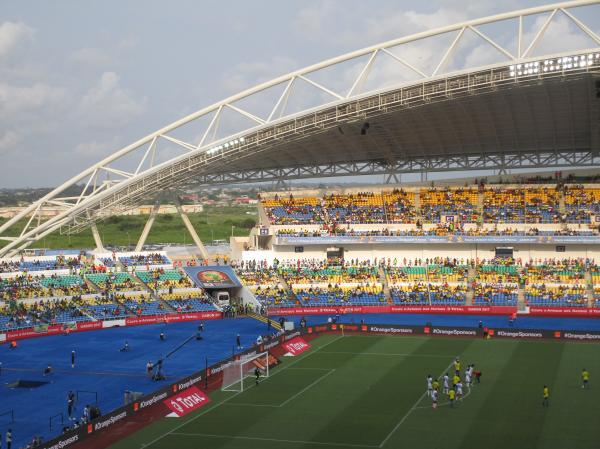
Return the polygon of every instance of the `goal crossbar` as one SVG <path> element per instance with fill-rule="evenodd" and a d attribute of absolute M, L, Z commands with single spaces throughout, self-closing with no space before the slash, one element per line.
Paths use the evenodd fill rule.
<path fill-rule="evenodd" d="M 223 371 L 222 391 L 234 391 L 239 392 L 244 391 L 244 379 L 251 377 L 256 375 L 257 370 L 261 378 L 269 377 L 269 352 L 263 352 L 256 354 L 248 355 L 240 357 L 240 359 L 232 361 Z"/>

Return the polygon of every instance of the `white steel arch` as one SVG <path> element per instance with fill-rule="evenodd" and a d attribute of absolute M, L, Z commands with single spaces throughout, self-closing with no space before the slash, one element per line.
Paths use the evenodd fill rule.
<path fill-rule="evenodd" d="M 559 58 L 567 54 L 552 53 L 534 55 L 535 50 L 543 40 L 551 24 L 559 15 L 578 29 L 592 44 L 576 50 L 592 55 L 600 49 L 600 38 L 585 18 L 578 17 L 573 8 L 589 5 L 600 5 L 600 0 L 576 0 L 490 16 L 415 34 L 357 50 L 289 73 L 239 93 L 178 120 L 119 150 L 70 179 L 25 209 L 0 227 L 0 238 L 8 241 L 7 245 L 0 249 L 0 256 L 13 255 L 48 234 L 64 226 L 74 224 L 76 228 L 107 216 L 118 201 L 125 209 L 143 194 L 148 195 L 191 177 L 180 173 L 190 160 L 200 161 L 207 166 L 250 148 L 250 143 L 259 145 L 258 132 L 291 119 L 333 106 L 338 106 L 367 97 L 375 92 L 389 91 L 393 88 L 363 90 L 378 55 L 385 55 L 413 73 L 419 85 L 457 73 L 467 73 L 489 68 L 510 66 L 510 77 L 516 82 L 521 75 L 542 75 L 539 62 L 545 58 L 555 58 L 556 71 L 564 74 L 570 67 Z M 395 47 L 455 32 L 454 38 L 442 52 L 432 70 L 427 71 L 394 52 Z M 456 50 L 466 38 L 468 33 L 503 56 L 503 62 L 481 66 L 466 66 L 458 72 L 449 67 Z M 315 80 L 315 74 L 337 65 L 364 57 L 364 63 L 347 90 L 342 91 Z M 319 92 L 323 102 L 306 110 L 294 114 L 286 112 L 286 106 L 296 86 L 302 82 Z M 482 30 L 482 26 L 499 23 L 511 19 L 518 20 L 518 26 L 515 32 L 516 52 Z M 240 102 L 278 86 L 282 89 L 268 114 L 261 116 L 244 108 Z M 245 129 L 219 139 L 216 138 L 223 116 L 226 112 L 238 114 L 250 123 Z M 186 141 L 174 135 L 179 128 L 202 119 L 207 123 L 197 141 Z M 524 40 L 523 19 L 545 13 L 543 23 L 529 41 Z M 182 154 L 160 163 L 155 163 L 159 147 L 164 141 L 180 149 Z M 47 221 L 41 221 L 44 208 L 62 206 L 63 212 Z M 80 186 L 80 194 L 66 197 L 63 192 Z M 136 158 L 135 166 L 120 166 L 120 162 Z M 14 227 L 22 220 L 28 221 L 14 235 Z M 600 65 L 600 61 L 593 59 L 594 68 Z M 524 65 L 531 62 L 530 70 Z"/>

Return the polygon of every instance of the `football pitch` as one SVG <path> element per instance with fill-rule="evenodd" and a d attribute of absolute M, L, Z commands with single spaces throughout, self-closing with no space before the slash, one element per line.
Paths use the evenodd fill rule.
<path fill-rule="evenodd" d="M 183 418 L 165 418 L 113 445 L 113 449 L 228 448 L 234 449 L 327 448 L 467 448 L 562 449 L 571 447 L 583 449 L 600 447 L 599 403 L 600 346 L 594 344 L 556 341 L 476 340 L 460 338 L 326 335 L 309 342 L 313 348 L 297 357 L 284 357 L 280 366 L 272 369 L 271 376 L 255 387 L 253 379 L 248 379 L 245 392 L 211 392 L 211 403 Z M 447 398 L 441 394 L 438 409 L 433 411 L 430 398 L 426 395 L 426 376 L 439 377 L 452 370 L 452 361 L 459 356 L 463 367 L 473 362 L 482 373 L 481 384 L 465 389 L 465 398 L 453 408 L 449 407 Z M 589 390 L 581 388 L 581 372 L 584 367 L 591 373 Z M 542 391 L 544 384 L 550 387 L 550 406 L 542 408 Z"/>

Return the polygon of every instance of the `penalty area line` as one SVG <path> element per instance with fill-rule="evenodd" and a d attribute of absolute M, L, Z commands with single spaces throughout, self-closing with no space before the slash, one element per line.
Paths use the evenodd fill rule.
<path fill-rule="evenodd" d="M 282 403 L 277 405 L 269 404 L 260 404 L 246 403 L 230 402 L 226 404 L 229 406 L 240 406 L 257 407 L 278 408 L 282 408 L 290 402 L 298 397 L 307 391 L 315 385 L 334 372 L 335 372 L 335 369 L 329 369 L 326 373 L 319 377 L 307 386 L 290 397 L 282 402 Z"/>
<path fill-rule="evenodd" d="M 370 352 L 357 352 L 335 351 L 323 351 L 322 354 L 338 354 L 359 355 L 370 356 L 389 356 L 412 357 L 435 358 L 442 358 L 447 359 L 448 355 L 432 354 L 405 353 L 392 353 Z"/>
<path fill-rule="evenodd" d="M 207 409 L 192 417 L 188 420 L 168 431 L 147 443 L 142 443 L 140 447 L 146 448 L 161 440 L 165 437 L 173 433 L 204 415 L 210 412 L 234 398 L 243 393 L 243 390 L 230 396 L 222 401 Z M 338 337 L 317 348 L 314 350 L 302 355 L 288 365 L 284 366 L 276 371 L 271 377 L 298 363 L 333 343 L 345 337 L 343 336 L 338 336 Z M 254 386 L 252 384 L 246 391 Z"/>
<path fill-rule="evenodd" d="M 287 404 L 301 395 L 318 383 L 330 375 L 335 372 L 335 369 L 332 369 L 326 373 L 318 378 L 310 384 L 289 398 L 280 404 L 279 405 L 278 407 L 283 407 Z"/>
<path fill-rule="evenodd" d="M 380 446 L 374 445 L 365 445 L 348 443 L 328 442 L 324 442 L 305 440 L 295 440 L 247 436 L 239 435 L 222 435 L 216 434 L 194 433 L 171 433 L 174 435 L 183 436 L 217 438 L 234 439 L 245 440 L 264 441 L 286 443 L 290 444 L 317 445 L 325 446 L 344 447 L 369 448 L 377 448 Z"/>

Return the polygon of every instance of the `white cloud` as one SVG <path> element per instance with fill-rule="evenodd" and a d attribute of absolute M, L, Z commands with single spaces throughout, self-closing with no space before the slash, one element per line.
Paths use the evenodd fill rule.
<path fill-rule="evenodd" d="M 90 157 L 95 159 L 99 159 L 119 149 L 121 141 L 121 136 L 115 136 L 108 140 L 95 140 L 87 142 L 83 142 L 76 145 L 73 151 L 75 155 L 87 158 Z"/>
<path fill-rule="evenodd" d="M 33 39 L 34 30 L 32 28 L 21 22 L 4 22 L 0 24 L 0 59 L 9 55 L 15 51 L 20 45 Z"/>
<path fill-rule="evenodd" d="M 80 64 L 91 66 L 104 68 L 114 63 L 114 58 L 112 57 L 103 50 L 98 48 L 80 48 L 82 49 L 75 50 L 70 56 L 71 61 Z"/>
<path fill-rule="evenodd" d="M 275 57 L 270 60 L 264 61 L 241 62 L 236 65 L 230 70 L 223 74 L 221 83 L 222 89 L 230 94 L 233 94 L 287 73 L 298 68 L 298 63 L 294 59 L 285 57 Z"/>
<path fill-rule="evenodd" d="M 293 29 L 299 40 L 316 43 L 324 47 L 332 47 L 337 55 L 341 51 L 351 51 L 390 40 L 405 37 L 417 33 L 459 23 L 468 20 L 522 8 L 524 4 L 515 0 L 507 0 L 500 2 L 493 0 L 480 0 L 476 2 L 464 0 L 436 0 L 426 3 L 429 9 L 416 5 L 409 9 L 395 3 L 379 4 L 375 6 L 370 3 L 348 0 L 342 8 L 340 3 L 332 0 L 326 0 L 321 2 L 310 3 L 296 15 L 293 24 Z"/>
<path fill-rule="evenodd" d="M 0 83 L 0 117 L 4 120 L 18 120 L 21 114 L 27 114 L 42 115 L 47 111 L 52 111 L 64 104 L 68 97 L 66 89 L 49 85 L 44 83 L 39 83 L 29 86 L 17 86 L 5 83 Z"/>
<path fill-rule="evenodd" d="M 432 13 L 423 13 L 412 10 L 407 10 L 396 7 L 375 7 L 371 4 L 365 3 L 353 3 L 347 7 L 340 7 L 340 3 L 331 0 L 312 4 L 299 12 L 294 21 L 293 29 L 300 38 L 328 46 L 341 46 L 349 50 L 354 50 L 388 40 L 405 36 L 427 29 L 431 29 L 463 21 L 468 17 L 467 10 L 455 6 L 450 9 L 442 7 Z M 337 28 L 336 23 L 345 25 Z"/>
<path fill-rule="evenodd" d="M 0 135 L 0 154 L 6 155 L 8 153 L 13 152 L 18 149 L 16 147 L 22 139 L 20 135 L 13 131 L 10 130 Z"/>
<path fill-rule="evenodd" d="M 125 124 L 129 121 L 142 115 L 147 109 L 147 97 L 136 98 L 131 90 L 123 88 L 120 83 L 120 77 L 114 72 L 104 72 L 98 82 L 84 94 L 80 102 L 80 111 L 87 122 L 92 126 L 107 127 L 120 126 Z"/>

